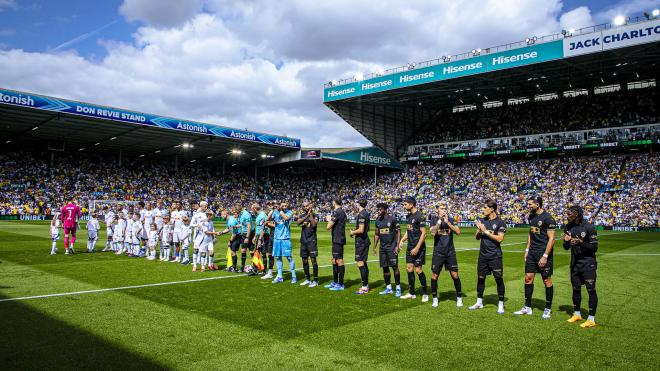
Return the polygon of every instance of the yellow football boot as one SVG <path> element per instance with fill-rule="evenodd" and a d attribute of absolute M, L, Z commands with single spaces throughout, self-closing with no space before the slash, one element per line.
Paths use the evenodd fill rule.
<path fill-rule="evenodd" d="M 574 323 L 582 320 L 582 317 L 578 315 L 574 315 L 566 321 L 569 323 Z"/>
<path fill-rule="evenodd" d="M 587 328 L 596 327 L 596 323 L 594 321 L 590 320 L 587 320 L 581 324 L 580 327 L 583 328 Z"/>

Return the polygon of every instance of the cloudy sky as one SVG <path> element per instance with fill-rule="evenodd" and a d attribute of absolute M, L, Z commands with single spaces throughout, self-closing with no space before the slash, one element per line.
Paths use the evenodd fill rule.
<path fill-rule="evenodd" d="M 542 35 L 609 21 L 618 14 L 637 15 L 660 6 L 660 0 L 458 0 L 374 1 L 352 0 L 313 1 L 223 0 L 62 0 L 56 1 L 0 0 L 0 87 L 44 94 L 147 112 L 301 138 L 304 146 L 355 146 L 370 143 L 322 104 L 322 86 L 324 82 L 418 61 L 519 40 L 534 35 Z"/>

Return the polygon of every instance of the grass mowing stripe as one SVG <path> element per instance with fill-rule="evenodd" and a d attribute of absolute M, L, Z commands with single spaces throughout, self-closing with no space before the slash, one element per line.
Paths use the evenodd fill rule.
<path fill-rule="evenodd" d="M 143 288 L 199 282 L 208 281 L 231 278 L 246 277 L 246 274 L 240 274 L 238 275 L 224 276 L 175 281 L 126 286 L 107 288 L 88 290 L 60 293 L 49 294 L 0 299 L 0 302 L 16 301 L 56 297 L 87 294 Z M 660 253 L 602 253 L 600 254 L 623 256 L 660 256 Z M 456 251 L 478 251 L 480 248 L 457 248 Z M 502 246 L 509 246 L 513 245 L 526 244 L 526 241 L 514 243 L 502 244 Z M 604 235 L 602 237 L 628 233 L 632 232 L 621 232 Z M 520 253 L 524 250 L 503 250 L 503 252 L 509 252 Z M 332 267 L 332 263 L 327 265 L 320 265 L 318 269 Z M 379 259 L 367 260 L 368 263 L 379 262 Z M 358 264 L 355 262 L 348 262 L 343 265 L 353 265 Z M 554 254 L 570 255 L 570 253 L 559 252 Z M 426 256 L 431 256 L 433 253 L 427 253 Z M 302 267 L 295 270 L 302 271 Z M 400 255 L 399 259 L 406 258 Z"/>

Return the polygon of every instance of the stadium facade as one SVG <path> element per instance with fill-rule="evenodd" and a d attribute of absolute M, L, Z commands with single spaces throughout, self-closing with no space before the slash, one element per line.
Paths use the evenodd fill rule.
<path fill-rule="evenodd" d="M 496 102 L 508 102 L 555 94 L 562 100 L 568 92 L 584 89 L 593 91 L 599 87 L 634 83 L 655 85 L 660 54 L 660 19 L 633 18 L 625 25 L 618 27 L 606 24 L 539 37 L 531 37 L 523 41 L 487 48 L 476 48 L 469 52 L 406 65 L 378 73 L 369 74 L 360 79 L 355 77 L 327 83 L 324 87 L 324 104 L 376 145 L 391 155 L 404 161 L 418 161 L 420 156 L 406 156 L 411 141 L 418 132 L 435 125 L 443 125 L 436 120 L 444 113 L 462 107 L 480 109 Z M 650 146 L 658 143 L 607 143 L 604 148 L 611 146 Z M 470 152 L 440 154 L 435 158 L 468 157 Z M 473 156 L 506 154 L 484 151 L 471 151 Z M 534 153 L 546 150 L 533 147 L 523 153 Z M 555 147 L 549 151 L 561 151 L 565 148 Z"/>

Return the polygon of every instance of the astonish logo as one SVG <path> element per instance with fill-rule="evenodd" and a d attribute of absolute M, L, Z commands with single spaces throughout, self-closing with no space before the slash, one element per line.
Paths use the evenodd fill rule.
<path fill-rule="evenodd" d="M 187 123 L 178 122 L 176 129 L 190 131 L 201 133 L 205 133 L 204 134 L 208 133 L 208 129 L 206 127 Z"/>

